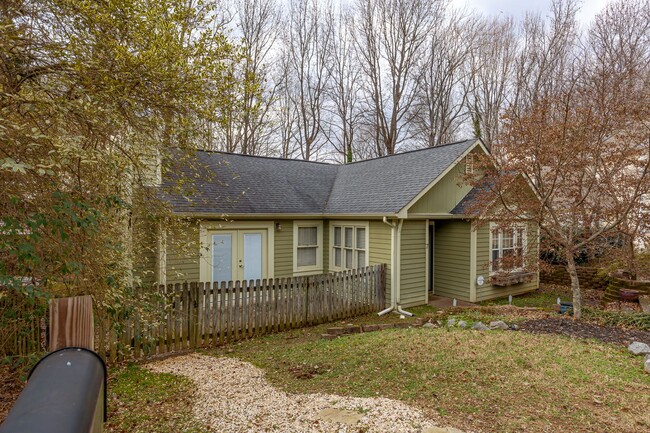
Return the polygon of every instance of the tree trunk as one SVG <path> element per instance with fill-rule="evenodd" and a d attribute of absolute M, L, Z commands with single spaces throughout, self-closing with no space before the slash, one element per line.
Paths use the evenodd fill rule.
<path fill-rule="evenodd" d="M 582 301 L 577 270 L 574 258 L 573 251 L 569 251 L 567 254 L 567 263 L 566 267 L 571 279 L 571 284 L 573 299 L 573 313 L 575 318 L 580 319 L 582 312 Z"/>

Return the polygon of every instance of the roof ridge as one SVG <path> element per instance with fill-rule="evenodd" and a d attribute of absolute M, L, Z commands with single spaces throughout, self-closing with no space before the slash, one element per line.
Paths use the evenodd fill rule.
<path fill-rule="evenodd" d="M 244 154 L 232 152 L 227 152 L 215 150 L 200 149 L 196 149 L 197 152 L 226 155 L 239 157 L 243 157 L 263 159 L 285 161 L 290 161 L 304 163 L 308 163 L 317 164 L 336 167 L 341 164 L 334 164 L 326 162 L 316 161 L 297 159 L 293 159 L 278 157 L 270 156 L 254 155 Z"/>
<path fill-rule="evenodd" d="M 449 143 L 445 143 L 437 146 L 414 149 L 406 151 L 377 157 L 361 160 L 350 162 L 345 164 L 341 164 L 341 166 L 345 166 L 355 164 L 369 162 L 391 157 L 395 157 L 403 155 L 417 152 L 428 151 L 444 147 L 465 143 L 469 141 L 475 142 L 478 138 L 470 138 Z"/>

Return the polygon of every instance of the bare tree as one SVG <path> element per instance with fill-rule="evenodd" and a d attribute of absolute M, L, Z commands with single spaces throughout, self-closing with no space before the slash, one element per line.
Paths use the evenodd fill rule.
<path fill-rule="evenodd" d="M 576 265 L 578 255 L 622 231 L 630 234 L 644 226 L 637 220 L 646 218 L 647 200 L 650 189 L 650 90 L 647 62 L 643 60 L 650 34 L 647 16 L 647 2 L 635 2 L 636 8 L 627 9 L 630 3 L 622 1 L 611 5 L 596 20 L 590 34 L 590 41 L 576 58 L 581 58 L 563 78 L 563 86 L 550 92 L 548 96 L 537 95 L 525 111 L 513 106 L 504 118 L 503 133 L 495 144 L 488 167 L 493 167 L 487 201 L 500 204 L 489 216 L 505 223 L 532 218 L 538 222 L 544 239 L 561 253 L 571 279 L 574 313 L 579 319 L 582 311 L 582 299 Z M 518 175 L 524 175 L 528 182 L 514 182 Z M 534 194 L 526 193 L 532 187 Z"/>
<path fill-rule="evenodd" d="M 472 73 L 468 85 L 468 107 L 475 135 L 481 138 L 486 145 L 490 147 L 498 135 L 500 116 L 505 110 L 512 83 L 517 47 L 517 39 L 515 22 L 510 18 L 495 18 L 483 19 L 477 30 L 477 41 L 470 51 Z"/>
<path fill-rule="evenodd" d="M 334 34 L 331 40 L 331 51 L 330 60 L 327 65 L 330 77 L 327 94 L 330 103 L 327 107 L 328 116 L 324 119 L 324 123 L 327 127 L 327 139 L 343 162 L 351 162 L 354 158 L 354 146 L 358 125 L 362 117 L 359 107 L 361 70 L 354 54 L 352 34 L 353 28 L 353 17 L 349 11 L 340 6 L 337 11 L 331 10 L 327 18 L 333 25 Z"/>
<path fill-rule="evenodd" d="M 415 128 L 414 137 L 426 146 L 432 147 L 455 140 L 457 132 L 467 118 L 466 100 L 472 73 L 470 51 L 475 42 L 477 31 L 477 21 L 462 11 L 452 10 L 450 14 L 440 15 L 427 41 L 426 49 L 418 64 L 420 70 L 416 97 L 413 107 L 414 113 L 413 122 Z"/>
<path fill-rule="evenodd" d="M 271 69 L 269 64 L 272 60 L 272 50 L 277 39 L 278 25 L 278 14 L 276 0 L 234 0 L 225 9 L 227 14 L 233 18 L 240 41 L 242 61 L 231 66 L 233 76 L 237 77 L 236 85 L 229 88 L 230 109 L 224 117 L 221 134 L 222 148 L 226 151 L 253 155 L 265 152 L 271 130 L 270 110 L 275 96 L 276 89 L 270 78 Z"/>
<path fill-rule="evenodd" d="M 580 35 L 577 26 L 576 15 L 579 10 L 579 0 L 553 0 L 551 8 L 552 15 L 548 21 L 539 14 L 527 14 L 522 25 L 522 45 L 516 61 L 516 80 L 512 105 L 522 111 L 526 111 L 540 99 L 551 97 L 553 93 L 565 85 L 567 75 L 570 75 L 575 61 L 575 54 L 580 42 Z"/>
<path fill-rule="evenodd" d="M 648 114 L 643 109 L 643 104 L 647 104 L 650 90 L 650 3 L 642 0 L 623 1 L 619 0 L 608 5 L 595 19 L 590 29 L 587 45 L 590 53 L 588 67 L 593 78 L 593 85 L 597 96 L 593 102 L 602 111 L 616 110 L 620 107 L 628 107 L 630 114 L 625 120 L 624 127 L 650 131 L 650 119 L 646 116 L 634 116 L 635 113 Z M 646 196 L 625 218 L 618 229 L 625 245 L 621 257 L 631 275 L 636 276 L 638 267 L 636 256 L 637 245 L 647 243 L 650 232 L 650 197 Z"/>
<path fill-rule="evenodd" d="M 325 144 L 325 140 L 320 138 L 322 130 L 322 113 L 325 96 L 325 91 L 329 74 L 326 66 L 330 52 L 331 24 L 322 19 L 321 15 L 325 13 L 322 5 L 316 0 L 292 0 L 289 4 L 289 14 L 284 37 L 285 49 L 283 53 L 285 57 L 286 72 L 289 76 L 286 82 L 291 102 L 295 108 L 296 117 L 292 134 L 292 138 L 303 159 L 310 160 L 314 158 Z"/>
<path fill-rule="evenodd" d="M 435 19 L 444 7 L 445 2 L 438 0 L 357 0 L 356 48 L 364 76 L 364 85 L 367 98 L 368 122 L 375 135 L 376 155 L 394 154 L 398 144 L 408 137 L 411 117 L 411 108 L 416 95 L 417 61 L 423 52 L 427 37 L 432 30 Z"/>

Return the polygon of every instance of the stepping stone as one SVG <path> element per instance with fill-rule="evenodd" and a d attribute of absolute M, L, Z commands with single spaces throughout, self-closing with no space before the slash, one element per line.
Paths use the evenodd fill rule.
<path fill-rule="evenodd" d="M 411 324 L 409 323 L 397 323 L 393 325 L 395 326 L 393 327 L 401 329 L 406 329 L 411 327 Z"/>
<path fill-rule="evenodd" d="M 327 331 L 328 334 L 337 335 L 341 335 L 345 333 L 345 331 L 343 327 L 331 327 L 333 328 L 328 328 Z"/>
<path fill-rule="evenodd" d="M 359 422 L 363 416 L 363 414 L 347 410 L 332 408 L 327 408 L 318 412 L 318 417 L 325 421 L 340 423 L 351 426 Z"/>
<path fill-rule="evenodd" d="M 440 427 L 433 427 L 425 429 L 421 432 L 424 433 L 463 433 L 461 430 L 451 427 L 444 428 Z"/>
<path fill-rule="evenodd" d="M 379 325 L 375 324 L 371 324 L 369 325 L 363 325 L 363 332 L 369 332 L 376 331 L 380 330 L 380 329 Z"/>
<path fill-rule="evenodd" d="M 335 339 L 339 337 L 338 335 L 330 334 L 323 334 L 322 333 L 321 338 L 327 340 L 331 340 Z"/>
<path fill-rule="evenodd" d="M 362 326 L 349 324 L 350 325 L 346 325 L 345 329 L 345 333 L 351 334 L 356 333 L 361 333 L 361 327 Z"/>
<path fill-rule="evenodd" d="M 639 303 L 644 313 L 650 313 L 650 295 L 639 296 Z"/>

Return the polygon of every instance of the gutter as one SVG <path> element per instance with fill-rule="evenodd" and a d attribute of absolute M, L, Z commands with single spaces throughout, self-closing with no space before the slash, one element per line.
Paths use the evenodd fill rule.
<path fill-rule="evenodd" d="M 391 275 L 391 306 L 378 313 L 378 317 L 393 311 L 406 316 L 412 317 L 414 314 L 404 310 L 401 308 L 400 301 L 401 291 L 399 290 L 401 261 L 400 255 L 401 247 L 401 233 L 404 220 L 402 219 L 398 219 L 398 225 L 393 222 L 389 222 L 385 215 L 382 220 L 384 224 L 391 226 L 391 260 L 392 264 Z"/>

